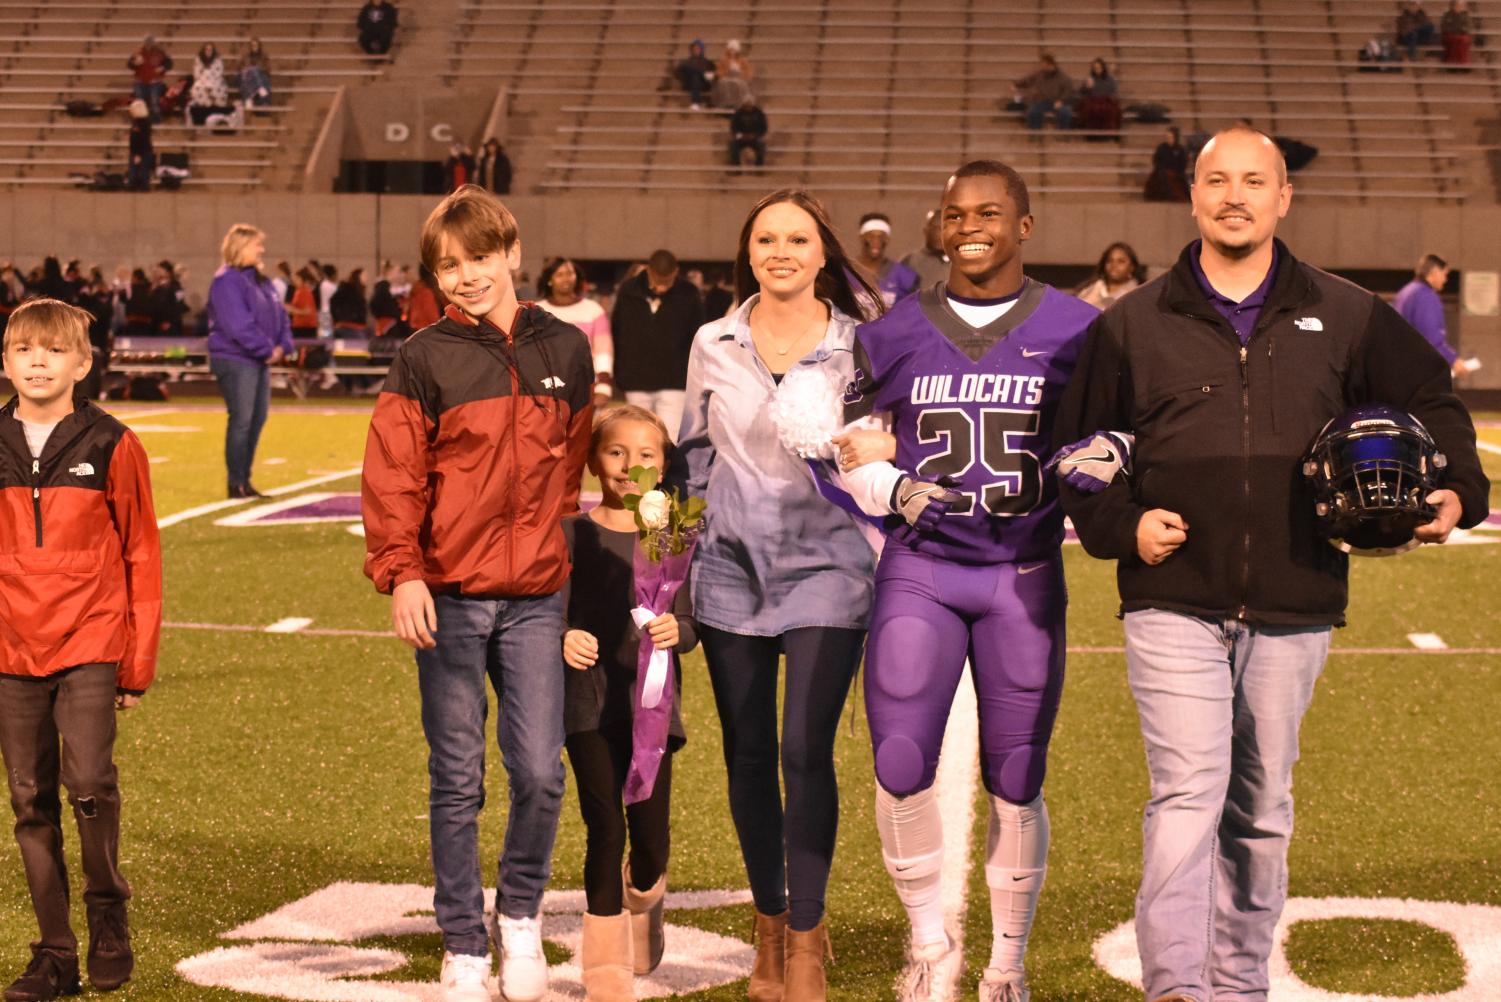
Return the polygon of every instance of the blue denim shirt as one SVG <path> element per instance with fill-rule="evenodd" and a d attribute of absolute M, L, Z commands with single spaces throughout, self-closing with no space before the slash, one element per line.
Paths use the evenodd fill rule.
<path fill-rule="evenodd" d="M 866 628 L 872 599 L 874 560 L 872 549 L 851 517 L 819 496 L 805 462 L 781 445 L 768 409 L 777 385 L 753 345 L 747 320 L 758 296 L 752 296 L 733 314 L 699 328 L 689 361 L 684 414 L 672 480 L 707 500 L 707 526 L 696 553 L 692 573 L 695 618 L 713 627 L 743 635 L 774 636 L 802 627 Z M 830 306 L 830 321 L 822 342 L 795 366 L 831 366 L 841 386 L 853 378 L 853 340 L 856 321 Z"/>

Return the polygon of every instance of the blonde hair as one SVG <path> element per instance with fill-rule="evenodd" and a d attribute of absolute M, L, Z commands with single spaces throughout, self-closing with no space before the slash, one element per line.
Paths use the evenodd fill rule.
<path fill-rule="evenodd" d="M 224 264 L 231 267 L 244 267 L 249 264 L 243 260 L 247 249 L 255 240 L 265 237 L 264 232 L 253 225 L 242 223 L 236 223 L 230 227 L 221 244 L 221 256 Z"/>
<path fill-rule="evenodd" d="M 449 235 L 470 255 L 509 251 L 519 238 L 519 228 L 515 217 L 503 203 L 486 189 L 467 183 L 442 200 L 431 213 L 422 227 L 419 243 L 421 261 L 431 271 L 436 273 L 444 237 Z"/>
<path fill-rule="evenodd" d="M 39 298 L 24 302 L 11 314 L 4 333 L 3 346 L 7 353 L 15 343 L 26 343 L 48 348 L 59 346 L 76 353 L 86 360 L 92 359 L 92 347 L 87 333 L 94 317 L 86 311 L 53 298 Z"/>
<path fill-rule="evenodd" d="M 661 438 L 663 467 L 659 472 L 666 476 L 666 463 L 670 460 L 674 446 L 666 425 L 658 415 L 644 408 L 629 403 L 598 409 L 594 415 L 589 448 L 589 453 L 591 457 L 597 452 L 610 428 L 626 421 L 636 421 L 652 425 Z"/>

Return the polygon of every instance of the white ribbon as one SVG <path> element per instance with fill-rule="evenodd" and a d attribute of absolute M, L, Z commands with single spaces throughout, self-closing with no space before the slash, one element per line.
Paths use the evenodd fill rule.
<path fill-rule="evenodd" d="M 670 650 L 654 647 L 648 663 L 646 676 L 642 690 L 641 704 L 644 709 L 654 709 L 661 700 L 670 664 Z M 644 631 L 649 622 L 658 618 L 658 614 L 643 606 L 637 606 L 630 611 L 637 628 Z"/>

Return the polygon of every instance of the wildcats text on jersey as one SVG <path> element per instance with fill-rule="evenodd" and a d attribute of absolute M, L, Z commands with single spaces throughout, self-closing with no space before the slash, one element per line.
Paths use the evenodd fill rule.
<path fill-rule="evenodd" d="M 1018 376 L 1002 373 L 967 373 L 960 378 L 956 388 L 953 374 L 937 374 L 916 377 L 911 387 L 910 402 L 915 405 L 946 403 L 981 403 L 1037 405 L 1041 403 L 1046 380 L 1044 376 Z"/>

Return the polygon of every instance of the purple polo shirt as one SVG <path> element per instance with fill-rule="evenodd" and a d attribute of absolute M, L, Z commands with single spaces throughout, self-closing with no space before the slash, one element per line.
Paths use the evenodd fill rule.
<path fill-rule="evenodd" d="M 1243 300 L 1238 303 L 1221 294 L 1209 282 L 1200 264 L 1201 241 L 1195 241 L 1190 250 L 1189 258 L 1195 278 L 1211 305 L 1229 322 L 1243 345 L 1247 344 L 1276 278 L 1279 261 L 1275 245 L 1272 263 L 1261 285 Z"/>

